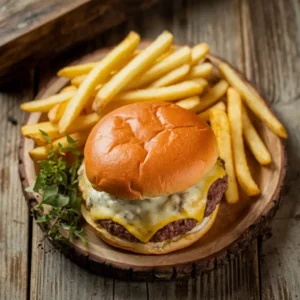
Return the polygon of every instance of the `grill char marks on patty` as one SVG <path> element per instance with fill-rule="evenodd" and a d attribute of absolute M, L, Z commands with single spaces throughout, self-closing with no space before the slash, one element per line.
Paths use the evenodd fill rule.
<path fill-rule="evenodd" d="M 197 224 L 197 220 L 193 219 L 184 219 L 175 221 L 168 224 L 156 232 L 152 238 L 151 238 L 150 242 L 161 242 L 165 240 L 171 239 L 177 236 L 182 235 L 188 232 L 194 228 Z M 211 186 L 208 191 L 206 208 L 204 213 L 204 217 L 208 216 L 214 211 L 216 207 L 220 202 L 227 188 L 227 176 L 224 177 L 215 181 Z M 105 220 L 99 220 L 98 223 L 100 224 L 111 234 L 119 237 L 119 238 L 127 240 L 131 242 L 141 242 L 131 234 L 126 228 L 119 224 L 111 220 Z"/>

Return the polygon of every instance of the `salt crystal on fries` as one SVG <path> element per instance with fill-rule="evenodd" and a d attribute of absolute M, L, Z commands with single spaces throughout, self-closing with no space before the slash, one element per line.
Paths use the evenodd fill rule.
<path fill-rule="evenodd" d="M 229 119 L 231 135 L 234 160 L 235 169 L 237 178 L 240 185 L 245 192 L 249 196 L 254 196 L 259 194 L 260 190 L 255 182 L 252 177 L 247 163 L 243 140 L 242 117 L 242 101 L 240 96 L 238 92 L 233 88 L 229 88 L 227 94 L 228 115 Z"/>

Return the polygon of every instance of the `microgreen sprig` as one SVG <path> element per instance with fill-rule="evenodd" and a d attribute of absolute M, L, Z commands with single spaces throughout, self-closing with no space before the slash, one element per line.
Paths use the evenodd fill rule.
<path fill-rule="evenodd" d="M 78 183 L 77 172 L 82 160 L 80 153 L 76 148 L 76 142 L 69 136 L 67 136 L 68 146 L 64 146 L 59 143 L 56 150 L 46 132 L 39 130 L 49 145 L 48 159 L 37 162 L 41 167 L 33 187 L 26 190 L 30 192 L 38 193 L 42 198 L 41 202 L 33 208 L 33 213 L 36 218 L 36 223 L 43 223 L 46 230 L 45 236 L 54 241 L 65 240 L 69 243 L 72 238 L 77 237 L 87 244 L 86 234 L 80 224 L 80 213 L 81 199 L 78 192 Z M 76 159 L 69 167 L 64 159 L 67 151 L 73 153 Z M 68 235 L 66 239 L 61 233 L 61 229 L 67 231 Z M 49 205 L 51 209 L 46 212 L 44 205 Z"/>

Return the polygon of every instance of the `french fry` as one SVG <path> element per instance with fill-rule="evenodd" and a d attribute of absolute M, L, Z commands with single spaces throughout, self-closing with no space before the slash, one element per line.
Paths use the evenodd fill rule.
<path fill-rule="evenodd" d="M 258 195 L 261 192 L 252 177 L 247 163 L 243 140 L 242 117 L 242 102 L 241 98 L 239 94 L 235 89 L 230 87 L 228 90 L 227 95 L 228 115 L 229 119 L 231 134 L 233 154 L 234 158 L 234 162 L 236 173 L 237 178 L 240 185 L 249 197 L 250 196 Z"/>
<path fill-rule="evenodd" d="M 172 44 L 173 36 L 169 32 L 165 31 L 159 37 L 137 56 L 132 60 L 109 81 L 103 87 L 98 93 L 94 102 L 94 110 L 97 111 L 101 110 L 109 101 L 127 86 L 129 82 L 130 82 L 149 67 L 153 61 L 158 58 L 161 54 L 165 52 L 167 48 Z"/>
<path fill-rule="evenodd" d="M 58 123 L 61 118 L 63 115 L 67 107 L 70 100 L 63 102 L 52 108 L 48 113 L 48 119 L 49 119 L 51 123 Z"/>
<path fill-rule="evenodd" d="M 208 45 L 205 43 L 200 43 L 192 48 L 192 60 L 191 65 L 196 65 L 200 60 L 204 59 L 207 54 L 208 54 L 210 50 Z"/>
<path fill-rule="evenodd" d="M 60 91 L 59 93 L 61 93 L 59 94 L 72 91 L 76 91 L 77 90 L 76 86 L 70 85 L 65 87 L 61 90 Z"/>
<path fill-rule="evenodd" d="M 32 149 L 34 150 L 29 151 L 29 154 L 32 159 L 36 161 L 40 160 L 47 159 L 49 150 L 50 150 L 50 145 L 46 145 L 44 146 L 39 147 Z M 75 146 L 79 148 L 84 145 L 88 136 L 89 132 L 89 131 L 85 132 L 78 132 L 70 134 L 70 136 L 73 140 L 77 142 Z M 60 144 L 64 147 L 68 146 L 69 145 L 68 140 L 66 136 L 65 136 L 53 141 L 52 144 L 54 147 L 54 149 L 58 149 L 58 145 Z M 67 148 L 65 151 L 68 152 Z"/>
<path fill-rule="evenodd" d="M 84 75 L 86 75 L 100 62 L 90 62 L 92 63 L 88 63 L 77 65 L 65 67 L 62 69 L 58 71 L 57 75 L 61 77 L 65 77 L 71 79 Z M 121 62 L 120 63 L 113 72 L 114 72 L 120 69 L 125 66 L 128 62 L 140 52 L 139 50 L 136 50 L 133 54 L 126 59 L 125 59 Z"/>
<path fill-rule="evenodd" d="M 228 118 L 226 112 L 220 110 L 216 110 L 212 109 L 210 112 L 210 123 L 213 130 L 216 136 L 218 147 L 219 157 L 225 161 L 226 172 L 228 176 L 228 187 L 226 193 L 225 191 L 226 200 L 230 205 L 239 201 L 239 196 L 238 189 L 234 167 L 233 159 L 232 148 Z"/>
<path fill-rule="evenodd" d="M 144 89 L 125 92 L 120 94 L 117 101 L 129 104 L 130 103 L 138 102 L 155 101 L 170 101 L 177 100 L 200 94 L 207 85 L 207 81 L 203 80 L 202 84 L 191 81 L 186 81 L 178 84 L 165 87 L 149 89 Z"/>
<path fill-rule="evenodd" d="M 172 44 L 166 52 L 165 52 L 155 60 L 155 63 L 158 63 L 163 60 L 167 57 L 174 52 L 174 47 Z"/>
<path fill-rule="evenodd" d="M 221 80 L 210 89 L 208 91 L 206 94 L 204 94 L 199 105 L 198 106 L 194 111 L 198 113 L 201 112 L 205 110 L 214 104 L 218 101 L 225 95 L 229 85 L 228 84 L 225 80 Z"/>
<path fill-rule="evenodd" d="M 188 79 L 201 78 L 208 78 L 212 73 L 213 67 L 211 63 L 204 63 L 197 65 L 192 68 L 186 78 Z"/>
<path fill-rule="evenodd" d="M 105 56 L 87 76 L 83 82 L 80 86 L 76 94 L 69 103 L 59 123 L 59 131 L 64 133 L 67 129 L 74 121 L 80 113 L 88 101 L 94 90 L 98 84 L 104 81 L 108 77 L 111 72 L 122 60 L 127 58 L 131 55 L 138 45 L 140 41 L 140 36 L 132 31 L 123 41 Z"/>
<path fill-rule="evenodd" d="M 88 63 L 72 66 L 65 67 L 58 71 L 57 75 L 61 77 L 64 77 L 72 79 L 73 78 L 77 76 L 79 76 L 87 74 L 97 65 L 97 62 L 91 62 L 93 63 Z"/>
<path fill-rule="evenodd" d="M 147 71 L 138 78 L 128 85 L 127 89 L 136 89 L 142 87 L 155 80 L 161 77 L 167 73 L 184 64 L 190 63 L 191 59 L 191 49 L 186 46 L 181 48 L 172 54 L 168 56 L 160 62 L 154 65 Z"/>
<path fill-rule="evenodd" d="M 225 106 L 224 102 L 218 102 L 218 103 L 212 106 L 208 109 L 199 114 L 198 113 L 199 118 L 203 120 L 204 121 L 209 121 L 210 111 L 214 109 L 220 110 L 225 112 L 226 110 L 226 104 Z"/>
<path fill-rule="evenodd" d="M 52 123 L 56 123 L 59 119 L 57 120 L 56 118 L 60 104 L 58 104 L 56 105 L 50 109 L 47 115 L 50 122 Z"/>
<path fill-rule="evenodd" d="M 52 123 L 56 123 L 60 120 L 69 100 L 67 101 L 57 104 L 49 110 L 48 114 L 48 118 Z M 77 89 L 75 86 L 71 85 L 65 87 L 59 92 L 60 94 L 72 91 L 76 91 Z"/>
<path fill-rule="evenodd" d="M 190 69 L 190 65 L 186 64 L 183 65 L 173 70 L 155 81 L 148 86 L 150 88 L 164 87 L 170 85 L 174 84 L 178 82 L 184 78 L 188 73 Z"/>
<path fill-rule="evenodd" d="M 285 138 L 288 136 L 285 128 L 284 127 L 268 108 L 264 101 L 258 93 L 244 81 L 240 77 L 229 65 L 225 63 L 221 63 L 218 68 L 221 73 L 225 78 L 241 95 L 247 106 L 253 111 L 256 116 L 260 119 L 276 134 L 280 137 Z"/>
<path fill-rule="evenodd" d="M 91 129 L 101 118 L 97 113 L 91 113 L 91 114 L 78 117 L 75 123 L 70 126 L 67 131 L 63 133 L 59 133 L 59 130 L 57 124 L 53 124 L 50 122 L 45 122 L 34 124 L 24 125 L 21 129 L 23 136 L 34 139 L 38 145 L 46 144 L 46 140 L 40 132 L 41 130 L 47 133 L 51 140 L 56 139 L 60 137 L 70 133 L 79 132 Z"/>
<path fill-rule="evenodd" d="M 200 100 L 199 96 L 193 96 L 176 102 L 176 104 L 183 108 L 187 109 L 188 110 L 194 111 L 194 108 L 197 107 L 198 104 L 199 106 Z"/>
<path fill-rule="evenodd" d="M 20 106 L 23 111 L 30 112 L 47 112 L 56 105 L 65 101 L 67 101 L 71 99 L 76 93 L 76 91 L 71 91 L 63 93 L 54 95 L 44 99 L 31 101 L 29 102 L 24 103 Z"/>
<path fill-rule="evenodd" d="M 84 75 L 80 75 L 75 77 L 71 79 L 71 84 L 76 87 L 78 88 L 86 78 L 87 76 L 87 74 L 82 74 Z"/>
<path fill-rule="evenodd" d="M 246 110 L 243 106 L 242 117 L 243 133 L 245 141 L 251 151 L 258 162 L 262 165 L 266 165 L 270 164 L 272 160 L 270 154 L 262 140 L 258 134 L 250 119 Z"/>

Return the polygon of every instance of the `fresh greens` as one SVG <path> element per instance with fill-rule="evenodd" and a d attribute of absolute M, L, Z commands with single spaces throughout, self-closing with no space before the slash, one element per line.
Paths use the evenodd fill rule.
<path fill-rule="evenodd" d="M 78 193 L 78 183 L 77 172 L 82 160 L 80 153 L 76 148 L 76 142 L 69 136 L 67 136 L 68 146 L 64 147 L 59 143 L 57 149 L 54 148 L 48 135 L 44 131 L 40 131 L 49 145 L 50 149 L 48 153 L 48 160 L 43 160 L 38 162 L 41 168 L 38 175 L 33 188 L 27 190 L 39 194 L 42 198 L 41 202 L 32 209 L 37 223 L 43 223 L 46 230 L 45 236 L 54 241 L 63 240 L 69 242 L 71 238 L 78 237 L 87 245 L 85 233 L 79 222 L 80 218 L 80 211 L 81 199 Z M 69 167 L 64 159 L 67 151 L 73 153 L 75 160 Z M 68 231 L 68 237 L 66 238 L 61 235 L 61 229 Z M 44 205 L 50 205 L 50 210 L 45 211 Z"/>

